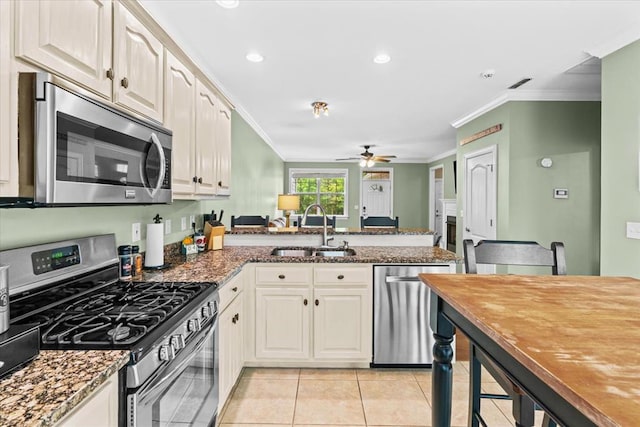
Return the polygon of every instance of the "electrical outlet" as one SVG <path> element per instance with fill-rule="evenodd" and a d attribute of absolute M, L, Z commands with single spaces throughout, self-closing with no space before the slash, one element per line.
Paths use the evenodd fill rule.
<path fill-rule="evenodd" d="M 165 222 L 165 233 L 166 235 L 171 234 L 172 227 L 171 226 L 171 221 L 170 219 L 166 219 Z"/>
<path fill-rule="evenodd" d="M 626 237 L 632 239 L 640 239 L 640 222 L 627 222 L 626 225 Z"/>
<path fill-rule="evenodd" d="M 187 226 L 187 218 L 185 217 L 181 217 L 181 231 L 182 231 L 186 230 Z"/>
<path fill-rule="evenodd" d="M 132 226 L 132 244 L 141 240 L 141 224 L 139 223 L 133 223 Z"/>
<path fill-rule="evenodd" d="M 190 215 L 189 220 L 189 225 L 193 228 L 195 228 L 195 215 Z"/>

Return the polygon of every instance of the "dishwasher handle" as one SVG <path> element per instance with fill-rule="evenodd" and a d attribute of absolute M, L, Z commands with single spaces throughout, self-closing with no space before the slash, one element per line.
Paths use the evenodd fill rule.
<path fill-rule="evenodd" d="M 385 281 L 386 283 L 407 282 L 419 282 L 420 278 L 416 276 L 385 276 Z"/>

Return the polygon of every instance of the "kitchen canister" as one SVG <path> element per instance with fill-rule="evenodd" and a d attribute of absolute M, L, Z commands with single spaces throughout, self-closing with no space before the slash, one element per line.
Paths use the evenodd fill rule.
<path fill-rule="evenodd" d="M 123 245 L 118 247 L 119 263 L 119 276 L 120 280 L 132 280 L 132 269 L 133 265 L 132 250 L 131 246 L 127 245 Z"/>
<path fill-rule="evenodd" d="M 5 265 L 0 265 L 0 334 L 6 332 L 9 328 L 10 317 L 9 306 L 9 295 L 8 272 L 9 266 Z"/>
<path fill-rule="evenodd" d="M 162 218 L 157 214 L 154 218 L 154 223 L 147 224 L 146 253 L 145 252 L 144 266 L 147 268 L 156 268 L 164 266 L 164 224 L 161 222 Z"/>

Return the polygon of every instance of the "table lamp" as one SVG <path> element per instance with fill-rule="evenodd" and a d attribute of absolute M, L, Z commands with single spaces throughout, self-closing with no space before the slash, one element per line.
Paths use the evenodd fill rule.
<path fill-rule="evenodd" d="M 278 204 L 277 206 L 279 210 L 283 210 L 286 218 L 286 228 L 290 227 L 290 217 L 291 211 L 297 211 L 300 207 L 300 195 L 284 194 L 279 194 L 278 197 Z"/>

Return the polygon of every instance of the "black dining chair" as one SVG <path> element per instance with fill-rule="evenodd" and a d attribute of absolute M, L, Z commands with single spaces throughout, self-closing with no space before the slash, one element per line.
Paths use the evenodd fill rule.
<path fill-rule="evenodd" d="M 481 399 L 509 399 L 513 400 L 512 411 L 517 427 L 532 427 L 534 423 L 536 405 L 527 395 L 522 392 L 489 357 L 471 342 L 470 349 L 470 395 L 469 426 L 476 427 L 486 424 L 480 413 L 481 405 Z M 550 249 L 546 249 L 536 242 L 520 241 L 483 240 L 474 246 L 473 241 L 466 238 L 463 242 L 464 263 L 467 274 L 478 274 L 478 264 L 487 264 L 529 266 L 550 267 L 552 275 L 566 275 L 566 265 L 564 245 L 559 242 L 553 242 Z M 506 391 L 506 395 L 481 392 L 481 380 L 482 366 L 492 375 L 496 381 Z M 545 413 L 543 427 L 555 427 L 556 423 Z"/>
<path fill-rule="evenodd" d="M 302 215 L 298 219 L 298 225 L 301 227 L 323 227 L 323 216 L 313 215 L 315 216 L 307 216 L 305 224 L 302 224 Z M 327 222 L 327 226 L 335 229 L 336 225 L 336 216 L 330 216 L 332 217 L 327 216 L 326 218 Z"/>
<path fill-rule="evenodd" d="M 231 227 L 244 226 L 257 226 L 268 227 L 269 223 L 269 214 L 264 217 L 258 216 L 231 216 Z"/>
<path fill-rule="evenodd" d="M 360 222 L 361 228 L 370 227 L 394 227 L 397 229 L 399 225 L 399 218 L 397 217 L 394 218 L 382 216 L 370 216 L 366 217 L 360 216 Z"/>

